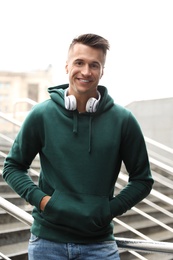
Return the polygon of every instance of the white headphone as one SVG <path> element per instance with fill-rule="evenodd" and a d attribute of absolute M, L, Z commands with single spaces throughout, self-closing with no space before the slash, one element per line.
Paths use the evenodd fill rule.
<path fill-rule="evenodd" d="M 77 106 L 77 102 L 76 99 L 74 95 L 67 95 L 68 91 L 68 89 L 66 89 L 64 93 L 65 108 L 68 110 L 76 110 Z M 86 106 L 86 111 L 92 113 L 92 112 L 96 112 L 97 108 L 99 104 L 100 98 L 101 100 L 101 95 L 99 91 L 97 91 L 98 95 L 98 99 L 92 97 L 87 101 Z"/>

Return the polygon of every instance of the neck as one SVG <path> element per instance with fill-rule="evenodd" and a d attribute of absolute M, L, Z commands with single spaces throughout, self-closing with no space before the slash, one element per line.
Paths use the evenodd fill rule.
<path fill-rule="evenodd" d="M 77 109 L 79 113 L 83 113 L 86 112 L 86 105 L 88 101 L 91 97 L 94 98 L 98 99 L 99 98 L 98 93 L 96 88 L 94 92 L 93 90 L 92 93 L 88 92 L 89 93 L 79 93 L 77 92 L 73 93 L 73 90 L 70 88 L 69 87 L 68 94 L 69 95 L 74 95 L 76 99 L 77 103 Z"/>
<path fill-rule="evenodd" d="M 77 100 L 77 108 L 78 112 L 82 113 L 86 112 L 86 104 L 88 100 L 88 98 L 84 97 L 79 97 L 81 98 L 76 98 Z"/>

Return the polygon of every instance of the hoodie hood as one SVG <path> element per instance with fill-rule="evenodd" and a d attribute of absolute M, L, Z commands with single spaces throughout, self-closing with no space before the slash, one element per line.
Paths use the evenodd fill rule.
<path fill-rule="evenodd" d="M 91 152 L 92 144 L 92 122 L 96 117 L 110 109 L 114 106 L 114 102 L 113 100 L 108 94 L 107 88 L 103 86 L 99 85 L 98 86 L 97 90 L 100 92 L 101 96 L 98 107 L 96 112 L 88 113 L 90 112 L 81 113 L 81 114 L 76 110 L 70 111 L 72 110 L 68 110 L 65 108 L 64 99 L 64 95 L 65 91 L 69 86 L 69 84 L 64 84 L 62 85 L 56 86 L 48 88 L 48 91 L 50 95 L 50 98 L 57 104 L 59 108 L 62 112 L 65 115 L 73 118 L 73 130 L 72 128 L 73 133 L 77 135 L 78 133 L 78 124 L 79 116 L 83 115 L 83 116 L 87 117 L 88 123 L 88 136 L 89 134 L 88 140 L 89 138 L 88 145 L 88 149 L 89 153 Z"/>
<path fill-rule="evenodd" d="M 97 111 L 92 113 L 86 112 L 86 114 L 88 114 L 93 115 L 91 116 L 97 115 L 109 109 L 114 105 L 114 101 L 113 100 L 108 94 L 107 88 L 101 85 L 98 85 L 98 88 L 97 88 L 101 95 L 101 99 L 98 106 Z M 48 91 L 52 100 L 58 104 L 61 107 L 65 110 L 64 99 L 64 94 L 65 90 L 69 87 L 69 84 L 64 84 L 62 85 L 56 86 L 48 88 Z M 69 114 L 69 112 L 73 112 L 75 111 L 71 111 L 67 110 Z"/>

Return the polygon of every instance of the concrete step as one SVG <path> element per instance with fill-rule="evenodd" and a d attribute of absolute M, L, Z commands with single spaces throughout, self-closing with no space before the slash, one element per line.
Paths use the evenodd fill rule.
<path fill-rule="evenodd" d="M 30 234 L 29 227 L 22 223 L 17 221 L 12 217 L 2 210 L 0 210 L 0 250 L 3 249 L 2 253 L 14 260 L 27 260 L 27 252 L 28 242 Z M 137 213 L 131 210 L 119 218 L 126 223 L 144 234 L 154 240 L 158 240 L 163 241 L 172 242 L 173 234 L 169 231 L 165 230 L 157 224 L 151 221 L 146 219 Z M 20 207 L 29 212 L 33 211 L 32 210 L 32 206 L 29 205 L 14 192 L 7 185 L 2 178 L 0 173 L 0 195 L 16 205 Z M 171 218 L 165 216 L 161 213 L 147 205 L 143 202 L 140 202 L 137 207 L 145 212 L 163 222 L 173 228 L 173 222 Z M 114 233 L 116 237 L 124 237 L 128 238 L 141 239 L 141 237 L 139 237 L 119 224 L 115 223 Z M 151 195 L 146 198 L 159 205 L 165 209 L 172 211 L 171 207 L 157 198 Z M 153 187 L 159 190 L 163 193 L 171 196 L 172 192 L 172 189 L 162 188 L 156 181 Z M 121 260 L 138 259 L 127 251 L 122 250 L 121 255 Z M 169 260 L 172 258 L 164 258 L 162 253 L 161 258 L 159 258 L 160 254 L 155 254 L 155 258 L 150 258 L 154 254 L 147 254 L 147 260 L 160 259 L 165 260 Z M 40 167 L 39 162 L 36 158 L 31 166 L 39 172 Z M 34 181 L 37 183 L 38 177 L 31 174 Z M 119 180 L 118 181 L 121 185 L 125 186 L 126 182 Z M 119 193 L 119 189 L 116 187 L 116 193 Z M 2 169 L 2 164 L 0 164 L 0 168 Z M 19 251 L 15 252 L 13 248 Z M 3 157 L 1 161 L 5 160 Z M 10 253 L 11 248 L 13 251 Z"/>
<path fill-rule="evenodd" d="M 142 254 L 146 259 L 151 260 L 157 260 L 155 259 L 161 260 L 159 259 L 164 260 L 173 260 L 173 258 L 172 254 L 160 253 L 142 253 Z"/>
<path fill-rule="evenodd" d="M 160 231 L 162 232 L 152 233 L 150 236 L 150 237 L 152 240 L 165 242 L 169 242 L 173 243 L 173 233 L 169 232 L 165 230 Z"/>
<path fill-rule="evenodd" d="M 173 258 L 172 254 L 158 253 L 152 253 L 136 252 L 139 254 L 144 257 L 146 258 L 144 259 L 151 260 L 173 260 Z M 140 260 L 138 259 L 140 258 L 136 257 L 128 251 L 122 250 L 120 248 L 119 252 L 120 250 L 120 256 L 121 260 Z"/>
<path fill-rule="evenodd" d="M 163 218 L 164 220 L 165 214 L 160 211 L 159 211 L 154 208 L 147 205 L 148 204 L 141 203 L 141 205 L 138 204 L 135 208 L 140 210 L 146 214 L 150 215 L 149 216 L 161 221 L 162 221 Z M 125 223 L 131 223 L 139 221 L 141 222 L 142 218 L 142 217 L 139 213 L 132 209 L 128 211 L 120 217 L 121 221 L 123 221 Z M 172 208 L 172 206 L 170 205 L 165 205 L 164 209 L 168 211 L 169 212 L 171 212 Z"/>
<path fill-rule="evenodd" d="M 5 194 L 6 193 L 13 193 L 14 192 L 10 187 L 5 181 L 0 181 L 0 192 Z"/>
<path fill-rule="evenodd" d="M 24 241 L 26 242 L 14 243 L 10 245 L 5 245 L 0 247 L 0 251 L 5 255 L 11 259 L 14 260 L 28 260 L 28 241 Z"/>
<path fill-rule="evenodd" d="M 18 194 L 12 192 L 10 193 L 0 193 L 0 196 L 12 203 L 16 205 L 16 206 L 25 205 L 26 205 L 26 201 L 19 196 Z"/>
<path fill-rule="evenodd" d="M 9 150 L 10 152 L 11 144 L 10 146 L 7 144 L 1 144 L 1 151 L 4 153 L 8 154 Z"/>
<path fill-rule="evenodd" d="M 28 240 L 30 236 L 30 227 L 27 225 L 23 223 L 18 221 L 15 222 L 6 224 L 1 224 L 0 227 L 0 249 L 1 247 L 1 246 L 10 245 L 14 243 L 18 243 L 28 241 Z"/>
<path fill-rule="evenodd" d="M 141 221 L 131 222 L 133 223 L 129 222 L 127 224 L 138 231 L 150 238 L 153 239 L 153 237 L 157 240 L 168 242 L 173 236 L 173 234 L 171 231 L 167 230 L 160 226 L 158 224 L 144 218 L 143 220 L 141 217 Z M 135 237 L 138 239 L 142 239 L 139 237 L 138 238 L 136 234 L 131 231 L 127 229 L 119 224 L 115 222 L 114 231 L 114 235 L 117 237 L 136 238 Z M 170 228 L 171 227 L 173 226 L 173 221 L 172 219 L 168 217 L 163 217 L 165 218 L 162 218 L 163 223 L 167 224 Z"/>

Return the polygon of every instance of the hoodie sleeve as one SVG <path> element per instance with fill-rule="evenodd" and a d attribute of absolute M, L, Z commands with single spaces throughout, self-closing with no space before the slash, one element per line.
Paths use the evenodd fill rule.
<path fill-rule="evenodd" d="M 28 174 L 28 170 L 37 153 L 40 151 L 41 143 L 38 128 L 39 123 L 40 125 L 35 108 L 29 114 L 26 119 L 21 128 L 12 146 L 10 151 L 5 160 L 4 165 L 3 173 L 3 177 L 12 189 L 28 202 L 32 205 L 36 206 L 38 209 L 41 200 L 46 194 L 42 192 L 39 188 L 33 181 Z"/>
<path fill-rule="evenodd" d="M 128 118 L 128 119 L 123 128 L 121 148 L 121 155 L 129 176 L 128 184 L 122 189 L 118 195 L 111 200 L 110 204 L 113 217 L 121 215 L 130 209 L 147 196 L 150 192 L 152 188 L 153 182 L 154 182 L 151 174 L 148 156 L 144 139 L 142 132 L 138 123 L 134 116 L 130 112 Z"/>

